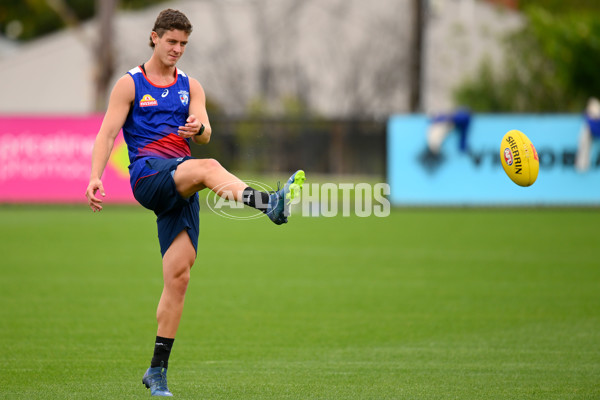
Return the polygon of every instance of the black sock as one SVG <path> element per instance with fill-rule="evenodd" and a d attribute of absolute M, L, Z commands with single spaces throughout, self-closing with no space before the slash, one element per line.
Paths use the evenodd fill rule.
<path fill-rule="evenodd" d="M 269 201 L 269 193 L 259 191 L 247 186 L 243 193 L 242 200 L 244 204 L 259 210 L 263 212 L 266 212 Z"/>
<path fill-rule="evenodd" d="M 160 367 L 162 362 L 162 368 L 168 368 L 168 362 L 171 350 L 175 339 L 173 338 L 164 338 L 157 335 L 156 339 L 154 351 L 154 355 L 151 362 L 151 368 Z"/>

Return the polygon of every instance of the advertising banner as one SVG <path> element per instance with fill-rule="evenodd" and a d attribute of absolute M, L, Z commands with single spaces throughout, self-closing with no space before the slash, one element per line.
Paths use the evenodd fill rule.
<path fill-rule="evenodd" d="M 102 121 L 102 116 L 68 117 L 11 117 L 0 117 L 0 203 L 63 203 L 86 202 L 85 193 L 89 180 L 93 143 Z M 128 158 L 126 146 L 120 133 L 117 139 L 110 159 L 102 178 L 106 193 L 106 201 L 122 203 L 135 202 L 129 185 Z"/>
<path fill-rule="evenodd" d="M 387 144 L 387 172 L 392 205 L 430 206 L 491 205 L 600 205 L 600 144 L 598 139 L 594 140 L 589 155 L 589 168 L 583 172 L 575 168 L 575 160 L 578 149 L 580 135 L 585 122 L 583 115 L 502 115 L 479 114 L 472 116 L 467 130 L 450 130 L 438 148 L 432 145 L 431 139 L 433 119 L 423 115 L 395 115 L 388 121 Z M 537 181 L 530 187 L 521 187 L 512 182 L 504 172 L 501 164 L 500 151 L 501 140 L 506 133 L 514 129 L 521 131 L 530 139 L 537 149 L 540 167 Z"/>

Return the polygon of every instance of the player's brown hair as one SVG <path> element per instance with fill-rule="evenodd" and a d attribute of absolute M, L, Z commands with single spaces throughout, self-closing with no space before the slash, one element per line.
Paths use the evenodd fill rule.
<path fill-rule="evenodd" d="M 159 37 L 163 36 L 165 32 L 175 29 L 183 31 L 189 35 L 192 31 L 192 26 L 188 18 L 180 11 L 171 9 L 165 9 L 159 13 L 154 25 L 152 31 L 157 33 Z M 151 35 L 149 45 L 153 48 L 155 47 Z"/>

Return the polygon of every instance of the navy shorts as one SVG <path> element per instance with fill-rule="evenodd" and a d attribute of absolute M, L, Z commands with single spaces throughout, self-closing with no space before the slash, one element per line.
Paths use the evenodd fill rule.
<path fill-rule="evenodd" d="M 188 198 L 182 197 L 176 189 L 173 175 L 178 165 L 193 157 L 185 157 L 174 159 L 161 159 L 155 158 L 146 160 L 147 166 L 157 172 L 138 180 L 134 190 L 134 196 L 141 205 L 153 211 L 157 217 L 158 236 L 162 255 L 164 255 L 176 237 L 182 230 L 186 230 L 197 253 L 199 230 L 199 203 L 198 192 Z"/>

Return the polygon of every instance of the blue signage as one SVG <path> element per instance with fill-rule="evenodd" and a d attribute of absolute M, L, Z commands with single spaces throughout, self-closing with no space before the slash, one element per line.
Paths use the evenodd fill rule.
<path fill-rule="evenodd" d="M 575 160 L 582 128 L 585 123 L 584 115 L 534 115 L 524 114 L 508 115 L 476 114 L 471 119 L 465 147 L 463 136 L 451 131 L 436 152 L 432 152 L 426 137 L 433 120 L 423 115 L 400 115 L 391 117 L 388 122 L 387 143 L 387 170 L 391 205 L 499 205 L 600 205 L 600 140 L 596 139 L 591 148 L 589 170 L 582 172 L 575 169 Z M 531 140 L 538 152 L 540 165 L 537 181 L 531 187 L 521 187 L 512 182 L 501 167 L 500 146 L 504 134 L 513 129 L 520 130 Z"/>

